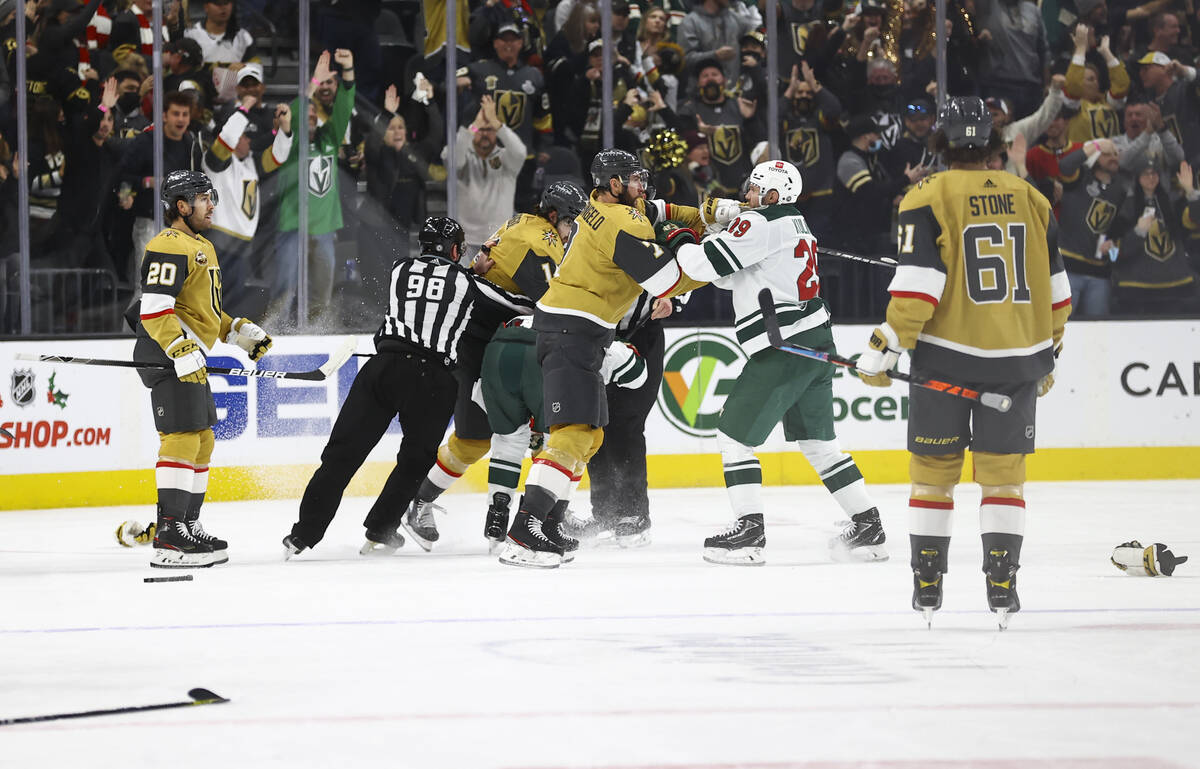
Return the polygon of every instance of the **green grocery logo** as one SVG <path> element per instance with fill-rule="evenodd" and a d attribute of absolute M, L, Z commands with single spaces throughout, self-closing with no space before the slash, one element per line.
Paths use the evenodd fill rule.
<path fill-rule="evenodd" d="M 664 375 L 658 398 L 658 406 L 669 422 L 686 434 L 698 437 L 715 437 L 721 408 L 747 358 L 734 341 L 716 334 L 701 332 L 683 336 L 669 347 L 664 356 Z"/>

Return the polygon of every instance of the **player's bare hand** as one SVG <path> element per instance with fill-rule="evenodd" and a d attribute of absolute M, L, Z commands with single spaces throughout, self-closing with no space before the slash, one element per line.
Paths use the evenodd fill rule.
<path fill-rule="evenodd" d="M 491 258 L 489 252 L 492 245 L 494 245 L 495 241 L 489 241 L 489 243 L 485 243 L 483 248 L 477 253 L 471 264 L 471 268 L 474 273 L 481 276 L 485 275 L 495 264 L 495 260 Z"/>
<path fill-rule="evenodd" d="M 673 304 L 670 299 L 656 298 L 652 306 L 651 319 L 656 320 L 668 317 L 673 311 Z"/>

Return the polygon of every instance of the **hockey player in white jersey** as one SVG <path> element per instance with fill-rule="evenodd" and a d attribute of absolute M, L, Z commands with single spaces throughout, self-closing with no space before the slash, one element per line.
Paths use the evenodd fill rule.
<path fill-rule="evenodd" d="M 748 179 L 747 208 L 721 232 L 704 238 L 700 243 L 682 243 L 674 251 L 682 272 L 697 280 L 709 281 L 733 294 L 737 339 L 748 359 L 722 409 L 717 436 L 722 457 L 726 487 L 737 521 L 732 527 L 705 540 L 704 560 L 721 564 L 761 565 L 765 537 L 761 494 L 762 472 L 754 451 L 782 420 L 786 440 L 794 441 L 850 519 L 841 535 L 829 542 L 834 560 L 886 560 L 885 535 L 877 511 L 853 458 L 841 449 L 834 430 L 832 384 L 833 368 L 830 364 L 789 354 L 769 346 L 757 295 L 765 288 L 770 289 L 783 336 L 793 343 L 825 351 L 835 352 L 828 309 L 819 294 L 816 242 L 804 218 L 792 204 L 802 191 L 800 171 L 784 160 L 758 163 Z"/>

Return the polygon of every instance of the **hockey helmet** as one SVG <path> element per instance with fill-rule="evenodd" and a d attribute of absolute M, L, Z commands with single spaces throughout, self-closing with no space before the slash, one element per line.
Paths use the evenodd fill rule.
<path fill-rule="evenodd" d="M 620 180 L 622 184 L 628 184 L 631 178 L 639 178 L 642 182 L 643 188 L 649 190 L 649 175 L 637 157 L 631 153 L 624 150 L 610 148 L 602 150 L 596 154 L 591 164 L 590 170 L 595 188 L 608 191 L 610 179 L 616 178 Z M 647 197 L 652 195 L 647 191 Z"/>
<path fill-rule="evenodd" d="M 551 211 L 557 211 L 559 220 L 576 218 L 588 204 L 588 197 L 578 185 L 568 181 L 558 181 L 549 185 L 543 193 L 538 208 L 538 214 L 545 216 Z"/>
<path fill-rule="evenodd" d="M 780 203 L 786 204 L 793 203 L 797 200 L 802 190 L 802 178 L 800 172 L 792 163 L 781 160 L 772 160 L 762 162 L 756 165 L 748 178 L 748 184 L 757 185 L 761 201 L 771 189 L 777 191 Z"/>
<path fill-rule="evenodd" d="M 184 200 L 191 206 L 196 196 L 208 193 L 214 206 L 218 201 L 218 195 L 208 176 L 202 172 L 189 170 L 177 170 L 169 172 L 161 183 L 160 198 L 166 213 L 174 213 L 176 201 Z"/>
<path fill-rule="evenodd" d="M 992 114 L 980 97 L 949 97 L 938 112 L 937 129 L 942 131 L 950 148 L 983 148 L 987 146 L 993 125 Z"/>
<path fill-rule="evenodd" d="M 453 218 L 438 216 L 431 216 L 426 219 L 418 236 L 418 241 L 421 247 L 421 253 L 437 256 L 453 261 L 459 261 L 465 236 L 462 226 Z M 457 257 L 452 256 L 451 245 L 457 245 L 459 253 Z"/>

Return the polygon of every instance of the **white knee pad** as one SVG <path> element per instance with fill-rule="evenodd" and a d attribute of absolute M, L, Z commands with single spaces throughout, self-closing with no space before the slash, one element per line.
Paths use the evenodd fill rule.
<path fill-rule="evenodd" d="M 758 462 L 754 453 L 754 449 L 739 442 L 719 431 L 717 435 L 718 446 L 722 457 L 723 463 L 726 467 L 751 461 Z"/>
<path fill-rule="evenodd" d="M 843 451 L 838 439 L 825 441 L 821 440 L 800 440 L 795 442 L 799 449 L 816 472 L 821 475 L 827 470 L 844 461 L 849 455 Z"/>

